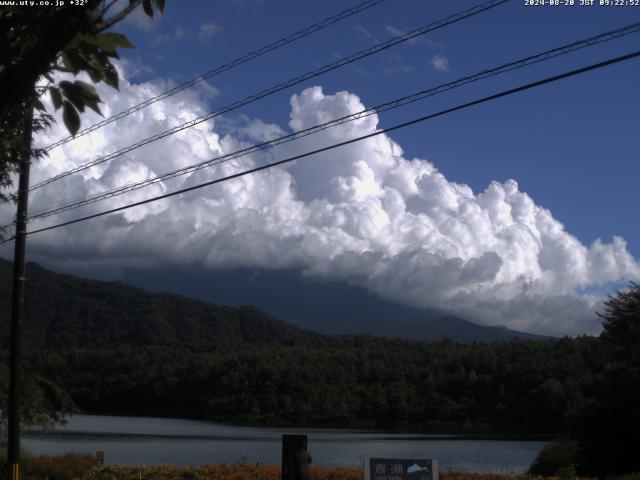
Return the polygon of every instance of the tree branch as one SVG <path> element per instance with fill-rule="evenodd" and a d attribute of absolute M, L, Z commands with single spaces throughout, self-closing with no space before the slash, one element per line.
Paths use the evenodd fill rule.
<path fill-rule="evenodd" d="M 119 1 L 120 0 L 110 0 L 112 1 L 107 3 L 105 0 L 105 4 L 102 10 L 102 14 L 104 15 L 111 7 Z"/>
<path fill-rule="evenodd" d="M 122 20 L 134 10 L 141 4 L 143 0 L 134 0 L 132 3 L 118 13 L 100 23 L 95 26 L 95 32 L 98 33 L 103 31 L 111 27 Z"/>

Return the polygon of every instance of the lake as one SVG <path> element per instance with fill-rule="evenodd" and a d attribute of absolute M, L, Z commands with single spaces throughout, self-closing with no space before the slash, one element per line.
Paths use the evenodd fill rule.
<path fill-rule="evenodd" d="M 33 454 L 58 454 L 68 452 L 84 452 L 93 454 L 97 451 L 105 451 L 105 464 L 137 465 L 144 464 L 197 465 L 211 463 L 234 463 L 242 459 L 252 463 L 281 465 L 281 434 L 308 434 L 308 447 L 315 464 L 327 467 L 342 466 L 361 467 L 362 456 L 435 458 L 439 460 L 441 470 L 505 473 L 520 473 L 526 470 L 546 442 L 542 440 L 483 439 L 452 435 L 434 435 L 391 433 L 354 430 L 325 429 L 268 428 L 236 426 L 193 420 L 139 417 L 76 415 L 68 418 L 68 423 L 52 432 L 28 431 L 23 433 L 22 445 Z"/>

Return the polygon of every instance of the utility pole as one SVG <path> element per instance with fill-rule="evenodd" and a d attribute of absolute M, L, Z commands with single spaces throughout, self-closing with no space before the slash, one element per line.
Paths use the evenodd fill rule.
<path fill-rule="evenodd" d="M 26 251 L 26 237 L 30 164 L 31 156 L 33 108 L 29 108 L 25 119 L 24 140 L 24 150 L 20 152 L 19 181 L 16 219 L 12 299 L 9 376 L 8 426 L 7 465 L 9 469 L 9 480 L 19 480 L 20 474 L 20 435 L 21 369 L 22 332 L 24 312 L 25 263 Z"/>

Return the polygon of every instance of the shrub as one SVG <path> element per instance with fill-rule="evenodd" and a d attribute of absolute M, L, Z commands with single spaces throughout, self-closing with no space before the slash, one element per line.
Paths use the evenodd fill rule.
<path fill-rule="evenodd" d="M 575 477 L 575 467 L 577 455 L 577 447 L 576 442 L 564 438 L 555 440 L 547 444 L 540 452 L 529 469 L 529 473 L 533 475 L 550 476 L 558 476 L 562 478 L 571 478 Z"/>
<path fill-rule="evenodd" d="M 25 466 L 25 473 L 30 477 L 40 479 L 48 478 L 50 480 L 71 480 L 83 476 L 93 469 L 96 465 L 96 458 L 90 454 L 70 453 L 56 456 L 50 456 L 42 455 L 37 457 L 33 457 L 29 466 Z"/>
<path fill-rule="evenodd" d="M 607 480 L 640 480 L 640 472 L 636 473 L 631 473 L 615 477 L 608 477 Z"/>

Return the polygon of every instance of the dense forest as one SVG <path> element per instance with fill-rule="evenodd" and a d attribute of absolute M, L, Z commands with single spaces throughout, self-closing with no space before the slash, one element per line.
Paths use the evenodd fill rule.
<path fill-rule="evenodd" d="M 425 343 L 362 337 L 344 337 L 319 345 L 291 345 L 241 344 L 222 346 L 125 347 L 116 349 L 60 351 L 34 354 L 28 360 L 29 369 L 63 388 L 83 411 L 100 413 L 173 416 L 274 425 L 311 425 L 414 429 L 434 431 L 479 432 L 565 432 L 569 418 L 583 406 L 586 390 L 603 369 L 599 341 L 593 338 L 506 342 L 466 345 L 449 342 Z"/>

